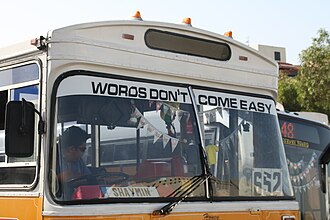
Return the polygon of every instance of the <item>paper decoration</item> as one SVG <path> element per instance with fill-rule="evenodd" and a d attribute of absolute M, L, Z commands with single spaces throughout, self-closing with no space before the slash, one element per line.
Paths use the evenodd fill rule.
<path fill-rule="evenodd" d="M 297 192 L 299 191 L 301 194 L 301 192 L 305 192 L 311 188 L 315 186 L 315 187 L 319 188 L 320 186 L 320 184 L 318 179 L 316 176 L 312 178 L 312 180 L 305 184 L 297 186 L 298 185 L 293 185 L 294 190 Z"/>
<path fill-rule="evenodd" d="M 137 129 L 139 129 L 143 127 L 147 124 L 147 120 L 143 117 L 141 115 L 138 126 L 137 125 Z"/>
<path fill-rule="evenodd" d="M 149 134 L 154 135 L 156 129 L 150 124 L 147 124 L 147 130 Z"/>
<path fill-rule="evenodd" d="M 217 108 L 217 112 L 219 113 L 222 118 L 223 118 L 222 109 L 221 108 Z"/>
<path fill-rule="evenodd" d="M 164 149 L 171 138 L 169 135 L 163 134 L 163 147 Z"/>
<path fill-rule="evenodd" d="M 143 128 L 141 127 L 147 126 L 148 133 L 154 136 L 153 144 L 161 138 L 162 138 L 163 142 L 163 148 L 170 142 L 172 146 L 172 151 L 174 151 L 179 142 L 179 139 L 172 137 L 167 134 L 163 133 L 155 128 L 136 108 L 134 115 L 135 117 L 139 118 L 139 122 L 137 128 L 138 129 Z M 166 116 L 169 120 L 174 119 L 177 114 L 178 117 L 179 122 L 183 116 L 187 116 L 186 120 L 189 121 L 190 116 L 189 112 L 184 111 L 172 106 L 165 103 L 161 104 L 157 101 L 156 108 L 158 103 L 159 110 L 162 106 L 162 112 L 161 116 L 165 118 Z M 238 135 L 238 132 L 242 133 L 242 126 L 245 120 L 242 120 L 235 130 L 225 138 L 219 141 L 218 144 L 224 146 L 224 148 L 230 149 L 231 143 L 234 145 Z M 223 117 L 223 113 L 221 108 L 217 108 L 209 110 L 200 113 L 204 113 L 208 121 L 216 120 L 217 114 Z"/>
<path fill-rule="evenodd" d="M 238 132 L 242 133 L 242 126 L 244 122 L 244 120 L 242 120 L 240 124 L 237 126 L 235 130 L 231 132 L 228 136 L 223 139 L 219 141 L 219 146 L 224 146 L 222 147 L 226 149 L 230 149 L 231 144 L 229 143 L 235 144 L 235 140 L 237 140 Z"/>
<path fill-rule="evenodd" d="M 136 130 L 140 129 L 144 127 L 146 127 L 148 134 L 152 135 L 153 137 L 153 144 L 161 138 L 163 139 L 163 148 L 165 148 L 167 144 L 171 141 L 172 151 L 173 152 L 177 146 L 179 142 L 179 139 L 172 137 L 167 134 L 163 133 L 153 126 L 142 114 L 136 107 L 135 110 L 135 111 L 130 115 L 135 117 L 139 120 Z M 182 111 L 182 115 L 183 114 L 186 112 Z M 168 106 L 165 108 L 169 109 Z M 153 103 L 148 103 L 151 104 Z"/>
<path fill-rule="evenodd" d="M 157 142 L 160 138 L 162 135 L 158 130 L 155 130 L 154 135 L 154 139 L 153 143 Z"/>
<path fill-rule="evenodd" d="M 311 170 L 315 165 L 317 161 L 318 156 L 314 151 L 312 155 L 308 162 L 303 162 L 305 161 L 301 160 L 297 162 L 293 162 L 288 159 L 287 158 L 287 162 L 290 174 L 290 178 L 294 189 L 297 192 L 304 192 L 308 190 L 312 187 L 314 186 L 319 187 L 320 184 L 317 175 L 313 177 L 306 183 L 308 177 Z"/>
<path fill-rule="evenodd" d="M 314 151 L 308 163 L 304 164 L 306 163 L 302 160 L 299 161 L 295 163 L 296 162 L 292 162 L 288 159 L 287 158 L 288 169 L 289 167 L 290 178 L 293 182 L 298 184 L 299 186 L 301 181 L 302 182 L 310 172 L 310 171 L 314 166 L 317 160 L 317 155 Z"/>
<path fill-rule="evenodd" d="M 179 140 L 175 138 L 171 138 L 171 139 L 172 153 L 174 151 L 179 142 Z"/>

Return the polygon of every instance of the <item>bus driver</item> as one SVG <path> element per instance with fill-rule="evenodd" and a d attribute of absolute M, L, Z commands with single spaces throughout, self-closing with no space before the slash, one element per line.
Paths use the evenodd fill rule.
<path fill-rule="evenodd" d="M 61 160 L 58 164 L 57 171 L 57 177 L 60 182 L 66 182 L 79 177 L 86 175 L 91 174 L 90 170 L 87 167 L 81 158 L 86 150 L 86 140 L 91 137 L 84 131 L 80 128 L 75 126 L 71 126 L 64 131 L 62 136 L 60 136 L 60 150 L 62 153 Z"/>

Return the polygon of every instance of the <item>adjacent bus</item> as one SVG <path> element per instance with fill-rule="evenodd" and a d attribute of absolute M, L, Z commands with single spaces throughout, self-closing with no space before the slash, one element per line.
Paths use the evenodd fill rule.
<path fill-rule="evenodd" d="M 27 43 L 0 50 L 0 152 L 0 219 L 58 219 L 217 219 L 247 219 L 288 220 L 299 219 L 299 207 L 294 197 L 276 113 L 275 102 L 277 91 L 278 65 L 251 48 L 228 37 L 193 27 L 189 24 L 174 24 L 144 21 L 140 18 L 132 21 L 113 21 L 79 24 L 54 30 Z M 71 128 L 85 132 L 70 137 L 83 139 L 86 143 L 78 147 L 64 138 Z M 63 173 L 75 170 L 84 174 L 66 180 Z M 72 164 L 67 155 L 68 148 L 79 159 L 79 163 Z"/>
<path fill-rule="evenodd" d="M 304 117 L 297 114 L 282 112 L 278 112 L 279 122 L 286 154 L 290 177 L 297 201 L 299 201 L 302 220 L 320 220 L 329 219 L 329 212 L 328 195 L 321 191 L 320 182 L 320 168 L 318 162 L 321 154 L 330 143 L 330 129 L 328 125 L 315 120 L 310 120 L 305 117 L 309 115 L 304 114 Z M 327 119 L 325 123 L 329 123 Z"/>

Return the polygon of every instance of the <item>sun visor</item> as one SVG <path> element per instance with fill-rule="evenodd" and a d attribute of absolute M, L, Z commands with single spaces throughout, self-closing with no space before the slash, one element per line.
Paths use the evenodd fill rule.
<path fill-rule="evenodd" d="M 128 127 L 127 121 L 129 120 L 131 112 L 131 103 L 129 99 L 118 99 L 110 97 L 83 96 L 66 96 L 58 98 L 58 107 L 59 111 L 58 122 L 62 123 L 69 121 L 76 121 L 80 124 L 88 124 L 103 125 L 112 127 L 121 126 Z"/>

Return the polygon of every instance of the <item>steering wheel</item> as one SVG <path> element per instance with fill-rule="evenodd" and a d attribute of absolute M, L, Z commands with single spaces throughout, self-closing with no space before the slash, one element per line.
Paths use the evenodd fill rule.
<path fill-rule="evenodd" d="M 128 174 L 121 172 L 104 172 L 100 173 L 95 173 L 82 176 L 70 180 L 66 183 L 69 185 L 73 188 L 83 185 L 111 185 L 123 182 L 129 179 L 130 176 Z"/>

